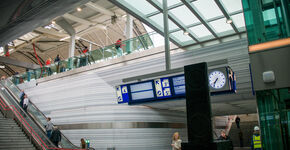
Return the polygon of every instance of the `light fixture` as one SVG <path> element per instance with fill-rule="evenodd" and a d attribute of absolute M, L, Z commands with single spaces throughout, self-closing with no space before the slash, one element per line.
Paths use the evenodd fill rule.
<path fill-rule="evenodd" d="M 128 15 L 124 14 L 126 15 L 122 15 L 123 19 L 124 18 Z"/>
<path fill-rule="evenodd" d="M 182 33 L 185 35 L 189 35 L 189 32 L 185 31 Z"/>
<path fill-rule="evenodd" d="M 53 24 L 57 23 L 53 20 L 53 21 L 50 22 Z"/>
<path fill-rule="evenodd" d="M 0 68 L 3 69 L 6 67 L 4 65 L 0 65 Z"/>
<path fill-rule="evenodd" d="M 226 20 L 227 25 L 228 24 L 231 24 L 233 22 L 232 19 L 231 20 L 230 18 Z"/>
<path fill-rule="evenodd" d="M 77 11 L 81 12 L 79 11 L 82 11 L 82 8 L 78 7 L 77 10 Z"/>

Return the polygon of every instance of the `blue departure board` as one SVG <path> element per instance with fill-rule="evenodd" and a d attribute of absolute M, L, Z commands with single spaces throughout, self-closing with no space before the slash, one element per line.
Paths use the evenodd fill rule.
<path fill-rule="evenodd" d="M 120 85 L 122 86 L 117 86 L 116 88 L 118 103 L 125 103 L 129 102 L 129 94 L 127 85 Z"/>
<path fill-rule="evenodd" d="M 131 97 L 132 101 L 139 100 L 149 99 L 153 99 L 154 98 L 154 94 L 152 81 L 150 81 L 148 82 L 139 83 L 135 84 L 129 85 L 131 93 Z"/>
<path fill-rule="evenodd" d="M 184 98 L 186 93 L 185 82 L 185 78 L 184 74 L 180 74 L 180 75 L 161 78 L 145 81 L 134 83 L 126 84 L 118 86 L 116 86 L 117 97 L 118 103 L 124 103 L 135 104 L 152 101 L 156 101 L 181 98 Z M 234 93 L 236 92 L 236 80 L 234 72 L 228 67 L 224 67 L 222 68 L 214 69 L 216 70 L 225 72 L 227 79 L 228 86 L 225 86 L 225 88 L 221 90 L 216 90 L 210 89 L 211 95 L 225 94 Z"/>
<path fill-rule="evenodd" d="M 185 89 L 185 79 L 184 75 L 179 76 L 173 77 L 172 78 L 172 79 L 174 90 L 175 95 L 185 95 L 186 90 Z"/>
<path fill-rule="evenodd" d="M 161 78 L 159 79 L 155 79 L 154 82 L 156 95 L 157 99 L 161 99 L 170 97 L 172 96 L 171 92 L 170 83 L 170 79 L 168 78 Z"/>

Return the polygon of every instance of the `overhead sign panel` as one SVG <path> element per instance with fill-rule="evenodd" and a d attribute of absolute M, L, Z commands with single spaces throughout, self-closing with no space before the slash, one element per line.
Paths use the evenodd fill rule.
<path fill-rule="evenodd" d="M 185 85 L 185 78 L 183 74 L 180 75 L 167 77 L 146 81 L 128 84 L 117 86 L 116 88 L 118 100 L 118 103 L 127 103 L 132 104 L 146 102 L 150 101 L 163 100 L 181 98 L 185 97 L 186 90 Z M 236 84 L 234 72 L 228 67 L 220 67 L 222 68 L 213 69 L 208 71 L 209 73 L 208 77 L 209 81 L 209 84 L 211 95 L 231 93 L 236 93 Z"/>

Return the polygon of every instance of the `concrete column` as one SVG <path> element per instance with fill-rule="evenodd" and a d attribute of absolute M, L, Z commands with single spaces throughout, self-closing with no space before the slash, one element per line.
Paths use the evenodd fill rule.
<path fill-rule="evenodd" d="M 75 34 L 72 34 L 70 38 L 70 42 L 69 51 L 69 57 L 73 57 L 74 56 L 75 48 Z"/>
<path fill-rule="evenodd" d="M 68 65 L 68 69 L 72 69 L 73 67 L 73 60 L 75 49 L 75 34 L 72 34 L 70 38 L 69 53 Z"/>
<path fill-rule="evenodd" d="M 132 49 L 132 43 L 133 45 L 132 41 L 128 40 L 132 38 L 133 38 L 133 19 L 131 15 L 127 13 L 126 18 L 126 39 L 128 39 L 126 43 L 126 51 L 128 54 L 131 53 Z"/>
<path fill-rule="evenodd" d="M 166 70 L 170 70 L 171 68 L 170 53 L 169 37 L 168 19 L 168 13 L 167 4 L 167 0 L 163 0 L 163 12 L 164 28 L 164 32 L 165 48 L 165 56 L 166 66 Z"/>

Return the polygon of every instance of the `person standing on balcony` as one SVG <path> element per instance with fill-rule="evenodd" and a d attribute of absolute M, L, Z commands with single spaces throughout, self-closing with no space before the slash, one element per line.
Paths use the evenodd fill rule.
<path fill-rule="evenodd" d="M 46 132 L 49 139 L 51 136 L 52 131 L 53 129 L 53 125 L 51 121 L 51 119 L 49 116 L 47 119 L 47 124 L 45 126 Z"/>
<path fill-rule="evenodd" d="M 59 71 L 59 67 L 60 63 L 59 65 L 60 59 L 59 55 L 58 53 L 54 61 L 54 62 L 57 66 L 56 70 L 57 70 L 58 73 Z"/>
<path fill-rule="evenodd" d="M 123 55 L 123 53 L 122 46 L 125 46 L 123 45 L 122 44 L 122 39 L 121 38 L 117 40 L 115 44 L 115 47 L 117 52 L 117 56 L 119 57 Z"/>
<path fill-rule="evenodd" d="M 50 139 L 55 145 L 57 147 L 58 147 L 59 143 L 61 140 L 61 133 L 58 128 L 59 127 L 55 126 L 53 131 L 52 132 Z"/>
<path fill-rule="evenodd" d="M 46 61 L 46 69 L 48 73 L 49 77 L 51 74 L 51 67 L 50 69 L 51 62 L 51 58 L 48 58 Z"/>
<path fill-rule="evenodd" d="M 28 104 L 29 104 L 29 100 L 26 94 L 24 94 L 23 107 L 24 111 L 27 112 Z"/>

